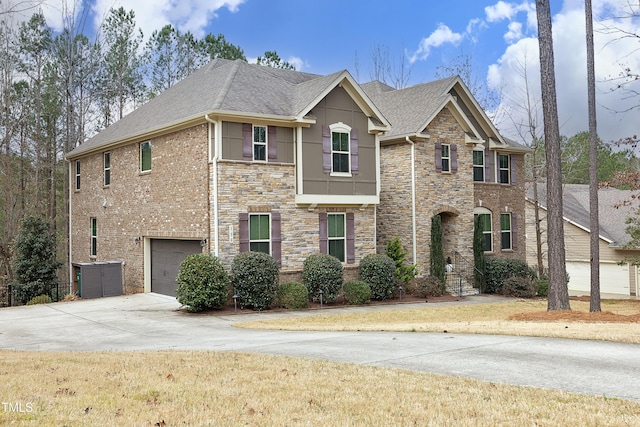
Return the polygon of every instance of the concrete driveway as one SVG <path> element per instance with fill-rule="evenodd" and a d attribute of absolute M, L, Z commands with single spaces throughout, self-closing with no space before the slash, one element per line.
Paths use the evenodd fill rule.
<path fill-rule="evenodd" d="M 465 335 L 430 333 L 364 332 L 317 332 L 257 331 L 233 328 L 234 322 L 281 316 L 304 316 L 318 313 L 313 311 L 244 314 L 225 316 L 195 315 L 176 310 L 181 306 L 174 298 L 156 294 L 138 294 L 125 296 L 25 307 L 0 308 L 0 349 L 48 351 L 155 350 L 207 350 L 252 352 L 320 359 L 461 376 L 502 383 L 547 388 L 640 401 L 640 345 L 590 341 L 501 336 Z M 416 305 L 399 306 L 350 307 L 330 310 L 322 313 L 329 313 L 408 308 Z M 464 303 L 493 302 L 490 296 L 468 297 Z M 418 304 L 423 308 L 439 304 Z"/>

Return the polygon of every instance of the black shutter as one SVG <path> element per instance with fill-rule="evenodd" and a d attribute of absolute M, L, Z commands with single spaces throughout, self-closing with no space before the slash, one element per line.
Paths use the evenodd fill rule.
<path fill-rule="evenodd" d="M 457 145 L 453 143 L 450 147 L 451 167 L 451 172 L 453 173 L 457 172 L 458 168 L 457 155 Z"/>
<path fill-rule="evenodd" d="M 512 212 L 511 217 L 512 237 L 512 249 L 515 250 L 518 248 L 517 231 L 517 214 Z"/>
<path fill-rule="evenodd" d="M 440 173 L 441 171 L 442 173 L 442 144 L 436 141 L 435 146 L 435 164 L 436 172 Z"/>

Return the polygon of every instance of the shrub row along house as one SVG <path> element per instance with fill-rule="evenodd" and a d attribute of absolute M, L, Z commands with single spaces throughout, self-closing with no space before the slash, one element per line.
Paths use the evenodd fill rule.
<path fill-rule="evenodd" d="M 471 260 L 474 214 L 483 216 L 486 253 L 524 259 L 524 207 L 524 148 L 501 137 L 458 76 L 398 90 L 376 82 L 360 86 L 346 70 L 325 76 L 220 59 L 216 59 L 67 154 L 71 174 L 70 219 L 70 262 L 74 287 L 87 297 L 151 291 L 175 296 L 175 278 L 181 262 L 190 253 L 211 252 L 228 265 L 240 251 L 263 251 L 273 255 L 281 269 L 281 281 L 300 273 L 305 258 L 314 253 L 330 253 L 343 263 L 347 277 L 354 274 L 361 258 L 384 249 L 387 240 L 399 236 L 421 273 L 428 273 L 431 216 L 442 216 L 445 255 L 458 252 Z"/>

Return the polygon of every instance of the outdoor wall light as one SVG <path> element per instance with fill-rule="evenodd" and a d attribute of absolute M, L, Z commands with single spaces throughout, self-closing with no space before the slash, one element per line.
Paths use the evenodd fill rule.
<path fill-rule="evenodd" d="M 207 240 L 208 239 L 204 238 L 200 241 L 200 246 L 203 247 L 207 244 Z"/>
<path fill-rule="evenodd" d="M 142 239 L 140 236 L 137 236 L 134 240 L 136 244 L 139 244 Z"/>

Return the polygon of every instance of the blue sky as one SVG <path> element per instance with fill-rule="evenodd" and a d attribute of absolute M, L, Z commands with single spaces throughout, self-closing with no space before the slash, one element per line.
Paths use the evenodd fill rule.
<path fill-rule="evenodd" d="M 501 131 L 506 135 L 522 142 L 522 122 L 527 121 L 523 107 L 527 82 L 533 111 L 542 130 L 535 2 L 524 0 L 395 0 L 154 0 L 85 0 L 91 9 L 94 29 L 99 25 L 109 8 L 122 6 L 135 11 L 137 22 L 146 36 L 168 23 L 183 31 L 190 31 L 200 38 L 208 33 L 223 34 L 228 41 L 241 47 L 250 61 L 268 50 L 274 50 L 301 71 L 324 74 L 346 69 L 361 83 L 370 81 L 372 74 L 372 53 L 377 48 L 387 52 L 392 64 L 398 66 L 404 54 L 411 71 L 409 85 L 434 80 L 437 68 L 445 66 L 460 54 L 472 58 L 474 77 L 499 93 L 501 102 L 490 114 Z M 608 141 L 640 133 L 637 108 L 620 113 L 640 104 L 640 95 L 630 98 L 626 92 L 611 89 L 616 85 L 610 80 L 627 67 L 640 72 L 640 55 L 638 39 L 620 39 L 620 33 L 605 31 L 606 26 L 637 32 L 640 27 L 640 5 L 628 0 L 593 0 L 595 27 L 599 133 L 603 140 Z M 586 60 L 583 0 L 551 0 L 554 30 L 559 115 L 562 135 L 570 136 L 587 128 L 586 89 Z M 635 19 L 611 18 L 628 12 L 629 4 L 633 4 L 638 15 Z M 49 11 L 48 23 L 54 26 L 60 5 Z M 54 5 L 66 0 L 47 0 L 47 4 Z"/>

